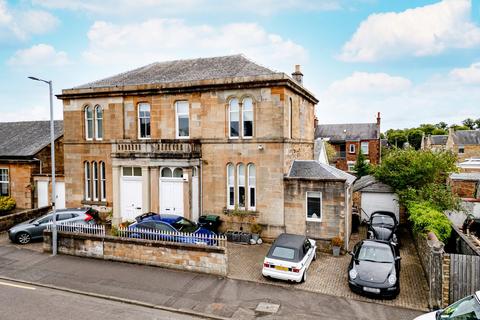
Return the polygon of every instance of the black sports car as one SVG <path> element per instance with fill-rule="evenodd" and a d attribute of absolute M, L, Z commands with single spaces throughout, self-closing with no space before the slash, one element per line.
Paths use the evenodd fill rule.
<path fill-rule="evenodd" d="M 388 242 L 375 240 L 363 240 L 355 246 L 353 252 L 350 252 L 352 258 L 348 270 L 349 287 L 354 292 L 365 295 L 386 298 L 394 298 L 399 294 L 400 288 L 400 284 L 399 280 L 400 274 L 400 257 L 395 254 L 396 250 L 392 244 Z"/>
<path fill-rule="evenodd" d="M 398 239 L 397 234 L 398 222 L 394 213 L 387 211 L 376 211 L 371 214 L 368 224 L 367 238 L 391 242 L 398 246 Z"/>

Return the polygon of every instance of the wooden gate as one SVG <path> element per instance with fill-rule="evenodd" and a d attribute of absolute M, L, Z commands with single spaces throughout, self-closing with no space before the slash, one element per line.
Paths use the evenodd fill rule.
<path fill-rule="evenodd" d="M 450 254 L 450 265 L 449 296 L 450 304 L 464 297 L 472 294 L 479 290 L 480 290 L 480 256 L 472 255 L 454 254 Z"/>

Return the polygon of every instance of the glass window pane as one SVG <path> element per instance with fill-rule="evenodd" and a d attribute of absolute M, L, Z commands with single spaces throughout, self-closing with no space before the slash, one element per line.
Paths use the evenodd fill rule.
<path fill-rule="evenodd" d="M 97 138 L 102 139 L 103 137 L 103 120 L 101 119 L 97 119 Z"/>
<path fill-rule="evenodd" d="M 252 137 L 253 135 L 253 113 L 249 112 L 245 114 L 244 113 L 243 130 L 243 135 L 246 137 Z M 249 120 L 250 117 L 247 115 L 250 114 L 252 115 L 252 120 Z"/>
<path fill-rule="evenodd" d="M 245 207 L 245 187 L 243 186 L 239 186 L 239 207 Z"/>
<path fill-rule="evenodd" d="M 230 136 L 233 137 L 238 137 L 239 135 L 239 118 L 240 120 L 239 111 L 239 107 L 238 100 L 233 98 L 230 102 L 229 110 L 230 130 Z"/>
<path fill-rule="evenodd" d="M 188 114 L 189 110 L 189 105 L 187 101 L 179 101 L 175 104 L 177 104 L 177 114 Z"/>
<path fill-rule="evenodd" d="M 130 167 L 123 167 L 123 176 L 132 176 L 132 168 Z"/>
<path fill-rule="evenodd" d="M 8 185 L 9 184 L 1 182 L 3 183 L 0 183 L 0 196 L 7 196 L 9 195 L 8 190 Z"/>
<path fill-rule="evenodd" d="M 136 176 L 142 176 L 142 169 L 139 167 L 134 167 L 133 170 L 133 175 Z"/>
<path fill-rule="evenodd" d="M 234 187 L 232 186 L 230 187 L 229 188 L 229 204 L 230 206 L 234 206 Z"/>
<path fill-rule="evenodd" d="M 162 171 L 161 176 L 164 177 L 172 177 L 172 172 L 170 168 L 163 168 Z"/>
<path fill-rule="evenodd" d="M 238 167 L 238 184 L 244 186 L 245 184 L 245 166 L 242 164 L 241 163 Z"/>
<path fill-rule="evenodd" d="M 183 178 L 183 169 L 179 168 L 176 168 L 173 173 L 173 176 L 177 178 Z"/>
<path fill-rule="evenodd" d="M 231 165 L 228 165 L 227 169 L 228 173 L 228 184 L 232 186 L 234 185 L 234 169 L 233 165 L 229 164 Z"/>
<path fill-rule="evenodd" d="M 243 101 L 243 110 L 246 111 L 253 111 L 253 102 L 251 98 L 245 98 Z"/>
<path fill-rule="evenodd" d="M 308 193 L 307 200 L 307 218 L 314 219 L 320 219 L 321 217 L 321 202 L 320 195 L 317 193 Z"/>
<path fill-rule="evenodd" d="M 0 169 L 0 182 L 8 182 L 8 169 Z"/>
<path fill-rule="evenodd" d="M 178 121 L 178 136 L 183 137 L 188 137 L 189 135 L 189 120 L 188 116 L 179 116 Z"/>
<path fill-rule="evenodd" d="M 87 138 L 89 138 L 89 139 L 93 137 L 93 120 L 91 119 L 89 120 L 87 120 Z"/>
<path fill-rule="evenodd" d="M 250 207 L 254 207 L 256 206 L 255 193 L 255 188 L 253 187 L 251 188 L 250 189 L 250 195 L 249 193 L 250 201 Z"/>
<path fill-rule="evenodd" d="M 256 170 L 255 166 L 256 165 L 250 164 L 248 168 L 249 178 L 249 185 L 251 186 L 255 186 L 256 180 Z"/>

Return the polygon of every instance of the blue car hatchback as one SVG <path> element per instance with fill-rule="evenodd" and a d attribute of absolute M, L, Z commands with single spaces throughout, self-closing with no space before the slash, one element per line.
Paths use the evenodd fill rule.
<path fill-rule="evenodd" d="M 129 226 L 129 230 L 141 229 L 148 230 L 164 231 L 168 235 L 162 235 L 160 240 L 184 243 L 191 243 L 211 245 L 217 245 L 217 241 L 214 239 L 209 239 L 208 236 L 217 236 L 214 232 L 204 228 L 193 222 L 181 216 L 169 214 L 146 213 L 136 217 L 136 222 Z M 142 234 L 132 233 L 129 236 L 137 238 L 143 238 Z M 186 233 L 192 236 L 181 235 Z M 149 234 L 147 234 L 145 238 L 149 238 Z"/>

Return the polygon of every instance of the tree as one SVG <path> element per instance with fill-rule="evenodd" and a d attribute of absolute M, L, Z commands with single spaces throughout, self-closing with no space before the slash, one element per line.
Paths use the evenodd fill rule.
<path fill-rule="evenodd" d="M 436 129 L 432 131 L 432 135 L 447 135 L 448 133 L 448 131 L 444 129 L 436 128 Z"/>
<path fill-rule="evenodd" d="M 460 125 L 462 126 L 454 124 L 449 127 L 456 131 L 465 130 L 470 130 L 470 128 L 464 125 Z"/>
<path fill-rule="evenodd" d="M 436 128 L 445 130 L 445 132 L 448 128 L 448 124 L 445 122 L 442 121 L 436 124 L 435 125 Z"/>
<path fill-rule="evenodd" d="M 433 134 L 433 131 L 437 129 L 438 129 L 435 125 L 429 124 L 421 124 L 419 128 L 417 129 L 419 129 L 425 133 L 425 135 L 429 135 Z"/>
<path fill-rule="evenodd" d="M 476 129 L 480 129 L 480 118 L 479 118 L 475 120 Z"/>
<path fill-rule="evenodd" d="M 396 146 L 394 147 L 402 148 L 405 142 L 409 141 L 408 140 L 407 136 L 404 130 L 398 130 L 390 129 L 386 132 L 388 143 L 392 146 Z"/>
<path fill-rule="evenodd" d="M 423 131 L 419 129 L 409 129 L 407 132 L 408 141 L 411 146 L 415 149 L 417 150 L 420 149 L 423 135 Z"/>
<path fill-rule="evenodd" d="M 329 163 L 332 163 L 337 154 L 337 152 L 334 146 L 328 142 L 326 141 L 325 140 L 324 144 L 327 156 Z"/>
<path fill-rule="evenodd" d="M 371 173 L 372 169 L 370 164 L 367 162 L 365 157 L 361 150 L 360 151 L 357 158 L 356 163 L 354 167 L 354 171 L 355 171 L 358 178 L 365 176 Z"/>
<path fill-rule="evenodd" d="M 462 121 L 463 126 L 467 127 L 471 130 L 475 129 L 476 123 L 474 122 L 476 121 L 470 118 L 468 118 Z"/>

